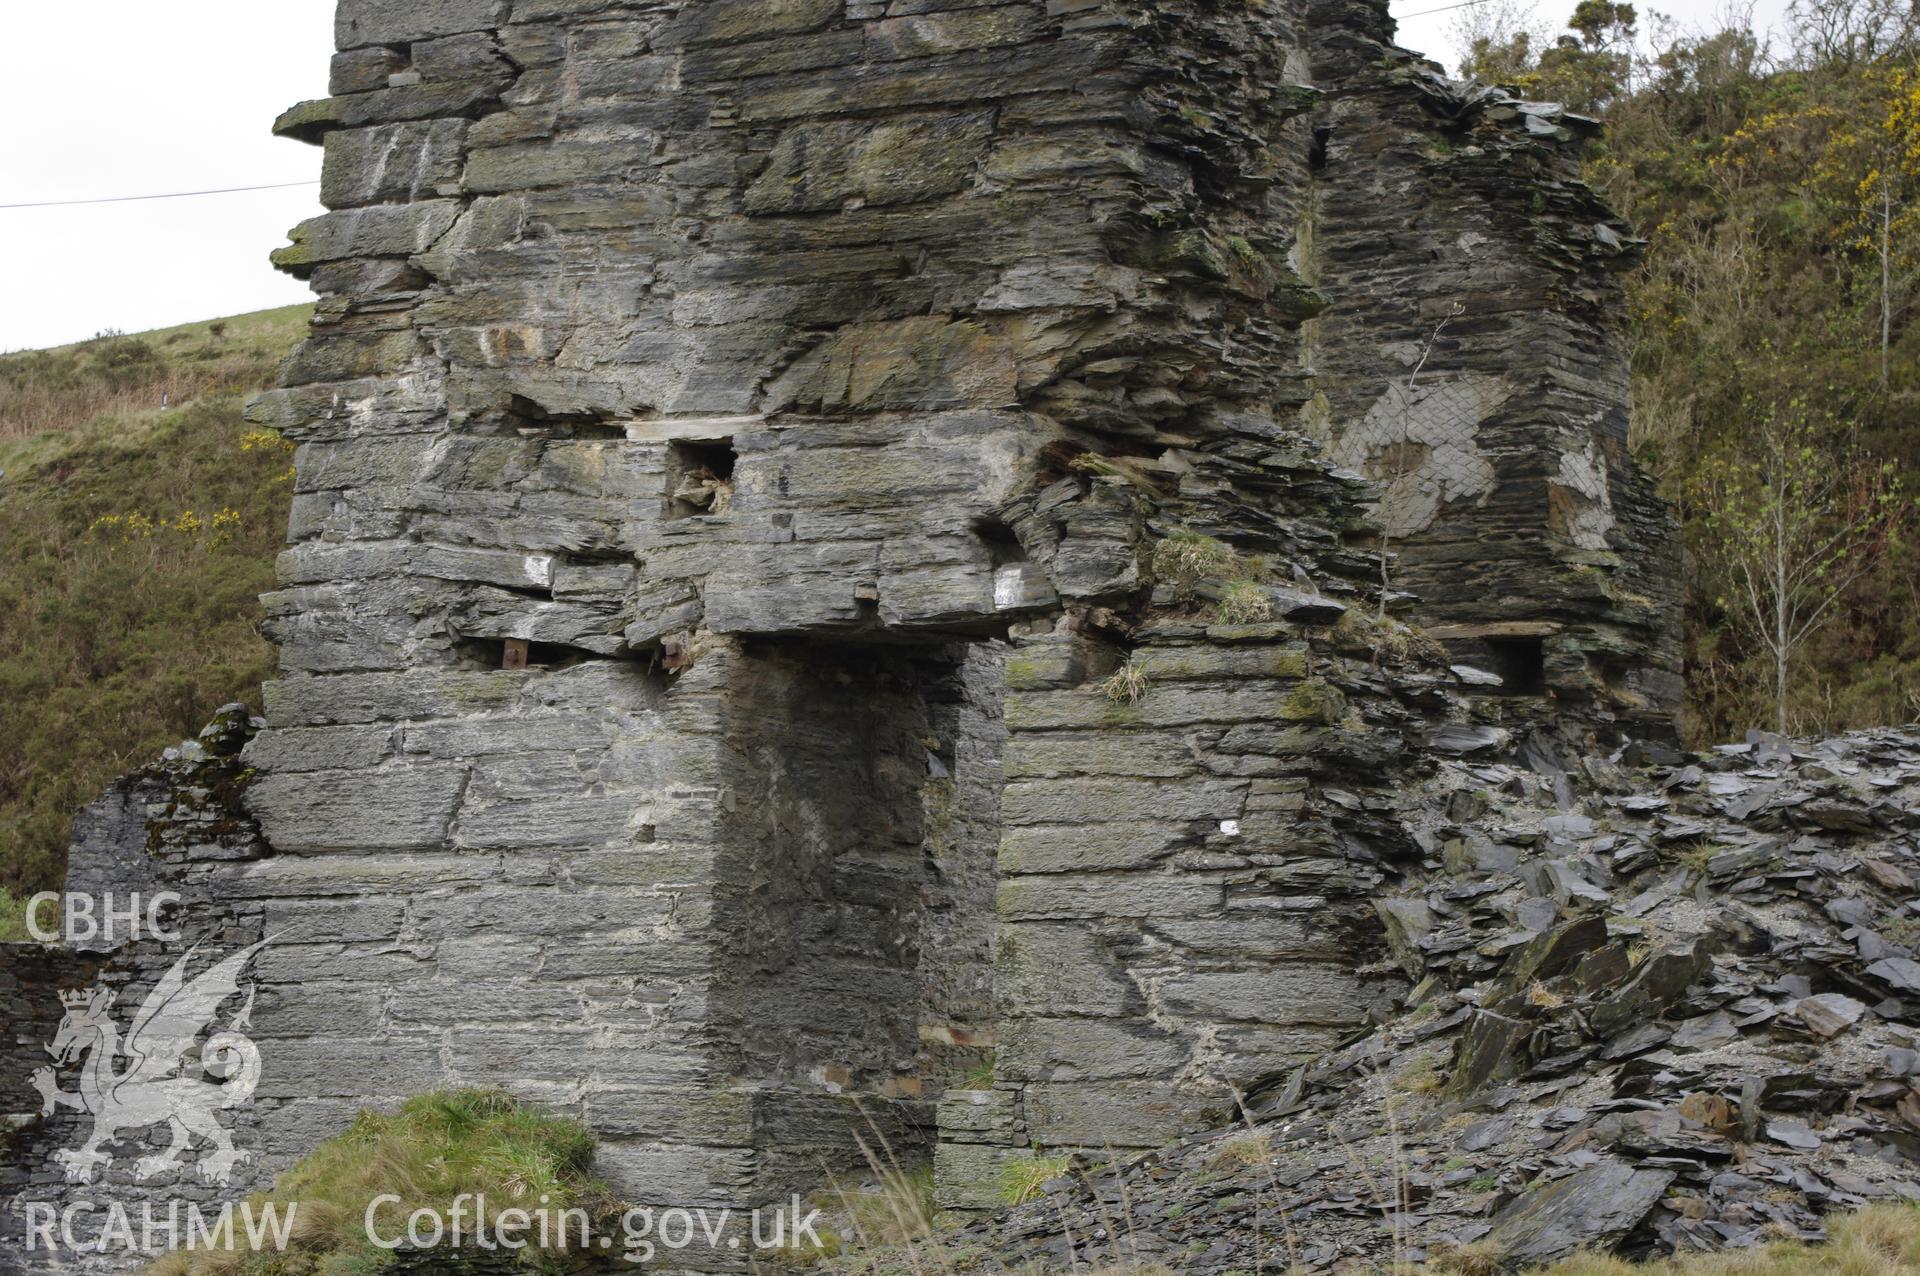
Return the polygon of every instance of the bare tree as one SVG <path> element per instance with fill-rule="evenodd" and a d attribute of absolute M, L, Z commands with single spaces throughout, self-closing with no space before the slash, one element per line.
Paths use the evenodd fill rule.
<path fill-rule="evenodd" d="M 1914 36 L 1915 15 L 1912 5 L 1904 0 L 1792 0 L 1788 7 L 1792 43 L 1811 66 L 1848 70 L 1910 44 Z"/>
<path fill-rule="evenodd" d="M 1483 3 L 1461 8 L 1452 19 L 1446 32 L 1461 76 L 1501 81 L 1514 79 L 1515 73 L 1527 69 L 1539 49 L 1551 43 L 1538 17 L 1537 6 L 1529 0 L 1487 0 Z"/>
<path fill-rule="evenodd" d="M 1907 515 L 1891 465 L 1863 464 L 1851 459 L 1852 444 L 1843 432 L 1818 428 L 1800 402 L 1770 410 L 1751 448 L 1738 455 L 1713 458 L 1704 465 L 1699 485 L 1708 535 L 1705 549 L 1724 579 L 1720 604 L 1768 655 L 1772 666 L 1775 730 L 1788 733 L 1790 679 L 1795 656 L 1847 591 L 1872 569 L 1901 530 Z"/>

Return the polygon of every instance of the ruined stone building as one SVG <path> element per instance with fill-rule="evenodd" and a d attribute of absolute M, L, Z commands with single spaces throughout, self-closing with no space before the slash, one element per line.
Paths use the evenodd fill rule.
<path fill-rule="evenodd" d="M 1387 799 L 1429 759 L 1542 725 L 1606 744 L 1665 731 L 1677 670 L 1667 523 L 1625 450 L 1628 386 L 1615 283 L 1635 241 L 1576 175 L 1591 121 L 1444 78 L 1392 44 L 1385 4 L 1366 0 L 341 0 L 329 98 L 291 109 L 278 130 L 325 149 L 323 215 L 275 257 L 320 295 L 311 335 L 250 414 L 298 444 L 296 497 L 270 623 L 284 657 L 259 730 L 119 789 L 82 821 L 76 875 L 151 873 L 178 885 L 208 942 L 267 941 L 252 1028 L 269 1067 L 247 1129 L 270 1171 L 374 1104 L 444 1085 L 496 1085 L 584 1118 L 601 1138 L 600 1170 L 632 1200 L 738 1204 L 780 1197 L 857 1158 L 850 1130 L 864 1119 L 939 1151 L 945 1200 L 985 1205 L 999 1164 L 1032 1148 L 1153 1147 L 1348 1033 L 1402 992 L 1371 898 L 1414 848 Z"/>

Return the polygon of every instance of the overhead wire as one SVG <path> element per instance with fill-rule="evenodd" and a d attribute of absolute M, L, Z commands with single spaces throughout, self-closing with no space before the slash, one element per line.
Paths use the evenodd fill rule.
<path fill-rule="evenodd" d="M 65 207 L 176 199 L 261 191 L 289 189 L 320 185 L 317 180 L 152 194 L 10 203 L 0 203 L 0 210 Z"/>

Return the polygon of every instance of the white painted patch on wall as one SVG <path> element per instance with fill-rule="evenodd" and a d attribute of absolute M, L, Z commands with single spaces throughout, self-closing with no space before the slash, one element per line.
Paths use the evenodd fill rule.
<path fill-rule="evenodd" d="M 1607 534 L 1615 524 L 1607 468 L 1597 441 L 1590 440 L 1585 452 L 1568 452 L 1561 455 L 1558 475 L 1549 482 L 1570 496 L 1559 503 L 1563 524 L 1560 531 L 1579 548 L 1598 550 L 1608 549 Z"/>
<path fill-rule="evenodd" d="M 1410 393 L 1405 383 L 1393 382 L 1359 422 L 1339 432 L 1333 448 L 1335 464 L 1364 474 L 1382 487 L 1382 497 L 1372 512 L 1392 537 L 1407 537 L 1431 527 L 1445 505 L 1465 500 L 1485 501 L 1496 487 L 1494 468 L 1477 443 L 1479 428 L 1511 397 L 1512 389 L 1503 379 L 1474 373 L 1417 382 Z"/>

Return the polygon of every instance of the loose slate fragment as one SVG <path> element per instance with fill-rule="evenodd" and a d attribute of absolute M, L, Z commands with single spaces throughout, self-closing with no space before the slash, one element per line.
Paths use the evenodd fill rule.
<path fill-rule="evenodd" d="M 1841 994 L 1829 993 L 1806 998 L 1797 1003 L 1792 1013 L 1816 1036 L 1823 1039 L 1831 1038 L 1856 1024 L 1867 1009 L 1863 1003 Z"/>
<path fill-rule="evenodd" d="M 1920 963 L 1908 958 L 1894 957 L 1875 962 L 1867 968 L 1866 974 L 1882 980 L 1901 992 L 1920 993 Z"/>
<path fill-rule="evenodd" d="M 1522 1196 L 1499 1213 L 1491 1234 L 1507 1261 L 1517 1265 L 1549 1263 L 1580 1248 L 1604 1249 L 1636 1227 L 1660 1200 L 1676 1175 L 1670 1170 L 1641 1170 L 1616 1162 L 1597 1166 Z"/>
<path fill-rule="evenodd" d="M 1765 1130 L 1767 1137 L 1786 1146 L 1799 1150 L 1814 1150 L 1822 1145 L 1821 1137 L 1801 1122 L 1783 1119 L 1766 1122 Z"/>

